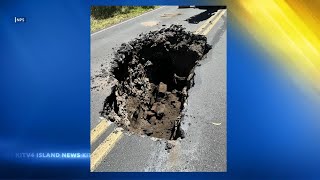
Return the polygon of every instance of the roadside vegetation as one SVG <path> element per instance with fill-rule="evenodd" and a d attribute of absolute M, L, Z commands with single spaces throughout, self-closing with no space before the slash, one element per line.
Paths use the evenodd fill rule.
<path fill-rule="evenodd" d="M 140 15 L 144 13 L 154 9 L 158 7 L 156 6 L 92 6 L 91 8 L 90 25 L 91 29 L 91 33 L 95 32 L 104 28 L 108 27 L 126 20 Z"/>

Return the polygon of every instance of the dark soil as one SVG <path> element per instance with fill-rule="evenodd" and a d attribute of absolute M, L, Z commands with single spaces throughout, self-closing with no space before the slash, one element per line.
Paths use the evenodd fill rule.
<path fill-rule="evenodd" d="M 157 31 L 152 31 L 146 34 L 142 34 L 131 42 L 122 44 L 115 54 L 110 71 L 112 76 L 117 80 L 110 96 L 106 98 L 103 110 L 101 114 L 112 121 L 116 122 L 118 126 L 122 127 L 126 130 L 136 133 L 160 138 L 171 139 L 183 138 L 184 134 L 180 127 L 181 118 L 182 118 L 181 112 L 185 102 L 188 97 L 188 89 L 193 86 L 194 70 L 195 66 L 211 48 L 207 43 L 206 37 L 201 35 L 196 35 L 187 31 L 180 25 L 172 25 Z"/>

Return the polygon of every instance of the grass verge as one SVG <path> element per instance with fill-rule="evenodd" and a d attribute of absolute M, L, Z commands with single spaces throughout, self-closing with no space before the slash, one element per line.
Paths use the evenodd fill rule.
<path fill-rule="evenodd" d="M 135 6 L 137 7 L 123 8 L 124 10 L 114 13 L 111 17 L 95 18 L 95 17 L 91 15 L 90 20 L 90 25 L 91 33 L 93 33 L 105 28 L 106 28 L 124 21 L 140 15 L 147 12 L 157 8 L 159 8 L 159 6 L 152 6 L 147 7 Z"/>

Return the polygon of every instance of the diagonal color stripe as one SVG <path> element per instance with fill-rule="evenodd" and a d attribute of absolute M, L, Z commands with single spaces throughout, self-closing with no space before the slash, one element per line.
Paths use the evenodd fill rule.
<path fill-rule="evenodd" d="M 320 20 L 320 12 L 316 10 L 320 8 L 319 1 L 285 0 L 259 0 L 261 1 L 252 0 L 242 1 L 238 0 L 228 6 L 235 14 L 240 26 L 244 27 L 249 36 L 253 38 L 278 61 L 275 63 L 282 65 L 293 76 L 293 80 L 300 84 L 301 89 L 308 88 L 320 94 L 320 36 L 318 32 L 320 28 L 319 24 Z"/>

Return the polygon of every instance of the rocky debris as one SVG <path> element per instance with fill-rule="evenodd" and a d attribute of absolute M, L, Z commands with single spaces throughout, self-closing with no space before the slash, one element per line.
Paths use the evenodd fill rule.
<path fill-rule="evenodd" d="M 182 115 L 183 105 L 188 96 L 188 90 L 193 84 L 194 68 L 199 60 L 210 50 L 211 46 L 207 44 L 207 40 L 205 36 L 197 35 L 187 31 L 180 25 L 171 25 L 170 27 L 144 34 L 140 34 L 139 37 L 128 43 L 123 43 L 115 53 L 111 66 L 110 72 L 112 77 L 117 81 L 114 85 L 111 95 L 107 97 L 101 114 L 106 117 L 115 122 L 126 130 L 159 138 L 172 139 L 176 139 L 184 136 L 180 126 Z"/>
<path fill-rule="evenodd" d="M 153 114 L 157 116 L 158 119 L 161 119 L 163 117 L 165 110 L 165 104 L 163 104 L 160 102 L 155 102 L 152 106 L 151 110 Z"/>
<path fill-rule="evenodd" d="M 149 136 L 153 134 L 153 131 L 150 129 L 145 129 L 143 130 L 144 134 L 147 134 L 145 135 Z"/>
<path fill-rule="evenodd" d="M 164 95 L 167 91 L 167 85 L 161 82 L 160 83 L 158 87 L 158 92 L 159 94 L 163 94 Z"/>
<path fill-rule="evenodd" d="M 167 152 L 170 152 L 171 149 L 174 148 L 175 145 L 167 141 L 166 140 L 165 150 L 167 150 Z"/>
<path fill-rule="evenodd" d="M 153 117 L 149 118 L 149 123 L 152 125 L 156 125 L 157 121 L 157 119 L 154 115 Z"/>

